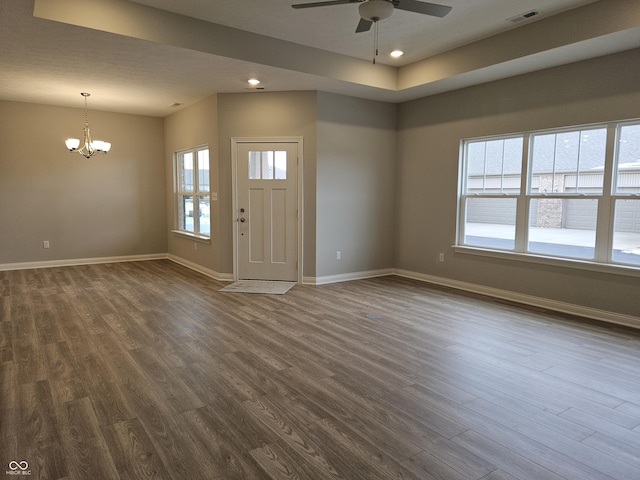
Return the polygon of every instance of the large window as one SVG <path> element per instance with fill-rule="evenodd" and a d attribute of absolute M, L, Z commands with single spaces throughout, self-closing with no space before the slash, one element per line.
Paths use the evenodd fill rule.
<path fill-rule="evenodd" d="M 210 237 L 210 205 L 211 201 L 210 190 L 209 161 L 209 151 L 207 147 L 200 147 L 181 151 L 175 153 L 176 215 L 176 231 L 202 237 Z"/>
<path fill-rule="evenodd" d="M 469 139 L 462 142 L 459 206 L 459 232 L 457 244 L 483 250 L 511 252 L 534 256 L 558 257 L 592 262 L 640 267 L 640 122 L 628 122 L 478 139 Z"/>

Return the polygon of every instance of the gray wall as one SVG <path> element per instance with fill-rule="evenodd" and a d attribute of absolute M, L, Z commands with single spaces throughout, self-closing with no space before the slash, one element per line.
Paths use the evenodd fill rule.
<path fill-rule="evenodd" d="M 304 258 L 303 267 L 305 276 L 315 276 L 315 205 L 316 191 L 315 187 L 316 157 L 316 112 L 317 96 L 316 92 L 254 92 L 237 94 L 218 94 L 219 129 L 219 164 L 220 186 L 219 196 L 220 210 L 220 248 L 223 253 L 220 267 L 222 272 L 232 273 L 233 231 L 231 146 L 231 137 L 269 137 L 300 136 L 304 138 L 303 166 L 304 178 Z"/>
<path fill-rule="evenodd" d="M 223 253 L 220 246 L 220 201 L 212 201 L 210 213 L 211 217 L 211 242 L 205 243 L 174 234 L 170 230 L 175 228 L 175 206 L 173 175 L 174 162 L 173 157 L 173 152 L 207 144 L 209 148 L 211 192 L 218 192 L 219 188 L 218 133 L 218 122 L 217 97 L 214 95 L 164 119 L 164 131 L 166 190 L 167 231 L 168 253 L 197 264 L 215 272 L 228 272 L 221 265 L 221 257 Z"/>
<path fill-rule="evenodd" d="M 90 121 L 95 136 L 113 142 L 111 154 L 88 160 L 66 151 L 62 140 L 82 133 L 83 110 L 0 101 L 0 264 L 147 254 L 168 252 L 221 273 L 232 273 L 231 137 L 303 136 L 304 140 L 304 276 L 318 278 L 391 267 L 629 315 L 640 315 L 636 299 L 640 278 L 454 253 L 459 145 L 461 138 L 639 117 L 640 97 L 640 49 L 408 102 L 400 106 L 318 92 L 269 92 L 215 95 L 165 119 L 90 111 Z M 219 199 L 212 207 L 212 242 L 205 246 L 167 233 L 173 224 L 172 151 L 205 143 L 210 145 L 212 185 Z M 49 251 L 42 248 L 43 239 L 52 242 Z M 439 252 L 445 253 L 445 263 L 437 262 Z M 342 261 L 334 260 L 337 250 L 342 251 Z"/>
<path fill-rule="evenodd" d="M 454 253 L 450 246 L 455 242 L 456 220 L 456 199 L 460 140 L 464 138 L 639 117 L 640 113 L 640 49 L 529 74 L 402 104 L 399 108 L 396 226 L 397 230 L 395 264 L 397 268 L 624 314 L 640 315 L 637 297 L 640 279 L 635 277 L 601 273 Z M 445 252 L 445 263 L 437 263 L 438 252 Z"/>
<path fill-rule="evenodd" d="M 319 92 L 218 94 L 220 179 L 220 247 L 226 260 L 221 262 L 221 272 L 232 272 L 232 258 L 231 137 L 303 136 L 304 143 L 304 277 L 317 277 L 388 268 L 393 267 L 393 222 L 396 133 L 396 105 Z M 342 251 L 342 261 L 336 261 L 336 250 Z"/>
<path fill-rule="evenodd" d="M 84 124 L 84 110 L 4 101 L 0 101 L 0 264 L 162 253 L 166 252 L 165 173 L 163 159 L 163 130 L 162 119 L 89 110 L 89 120 L 94 138 L 112 142 L 112 148 L 108 155 L 98 155 L 89 160 L 67 150 L 63 142 L 68 137 L 81 137 Z M 42 249 L 43 240 L 50 241 L 50 250 Z"/>
<path fill-rule="evenodd" d="M 396 105 L 319 92 L 318 96 L 317 200 L 316 223 L 317 227 L 316 256 L 316 276 L 320 277 L 393 268 L 395 178 L 396 160 Z M 336 251 L 341 251 L 341 260 L 336 259 Z"/>

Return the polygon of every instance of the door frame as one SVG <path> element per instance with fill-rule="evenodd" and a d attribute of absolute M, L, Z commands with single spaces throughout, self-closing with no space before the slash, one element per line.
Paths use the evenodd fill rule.
<path fill-rule="evenodd" d="M 237 148 L 239 144 L 256 143 L 293 143 L 297 144 L 297 173 L 296 184 L 297 206 L 297 282 L 302 284 L 303 278 L 303 225 L 304 227 L 303 207 L 303 137 L 295 136 L 291 137 L 231 137 L 232 188 L 232 207 L 233 211 L 232 218 L 233 246 L 233 277 L 234 281 L 238 281 L 238 259 L 239 255 L 238 248 L 238 230 L 239 226 L 238 219 L 238 163 Z"/>

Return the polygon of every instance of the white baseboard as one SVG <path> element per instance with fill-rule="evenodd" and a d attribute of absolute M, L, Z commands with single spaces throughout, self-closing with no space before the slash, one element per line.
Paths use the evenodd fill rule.
<path fill-rule="evenodd" d="M 384 269 L 356 272 L 318 277 L 303 277 L 303 284 L 319 285 L 333 283 L 371 278 L 391 275 L 394 273 L 393 269 Z"/>
<path fill-rule="evenodd" d="M 132 255 L 124 256 L 100 257 L 75 259 L 66 259 L 46 261 L 13 263 L 0 264 L 0 271 L 20 270 L 71 266 L 97 264 L 112 263 L 143 261 L 167 259 L 193 270 L 213 278 L 220 281 L 233 281 L 233 274 L 225 274 L 217 272 L 172 254 L 163 253 L 159 254 Z"/>
<path fill-rule="evenodd" d="M 415 272 L 399 269 L 394 269 L 393 274 L 404 277 L 461 290 L 532 306 L 544 308 L 555 311 L 584 317 L 615 324 L 636 328 L 640 328 L 640 317 L 601 310 L 539 297 L 494 288 Z"/>
<path fill-rule="evenodd" d="M 171 261 L 215 279 L 221 281 L 234 281 L 233 274 L 227 273 L 220 273 L 205 267 L 172 254 L 168 254 L 166 257 Z"/>
<path fill-rule="evenodd" d="M 53 260 L 49 261 L 29 262 L 0 264 L 0 271 L 19 270 L 58 267 L 84 265 L 107 263 L 114 263 L 152 260 L 167 259 L 167 253 L 160 254 L 131 255 L 125 256 L 99 257 L 91 258 L 71 259 Z"/>
<path fill-rule="evenodd" d="M 560 312 L 584 317 L 615 324 L 636 328 L 640 328 L 640 317 L 612 312 L 509 291 L 406 270 L 391 268 L 317 277 L 303 277 L 303 284 L 318 285 L 393 275 L 399 276 L 469 292 Z M 35 262 L 0 264 L 0 271 L 46 268 L 107 263 L 113 263 L 167 259 L 188 268 L 220 281 L 234 281 L 232 273 L 220 273 L 174 255 L 164 253 L 156 254 L 70 259 Z"/>

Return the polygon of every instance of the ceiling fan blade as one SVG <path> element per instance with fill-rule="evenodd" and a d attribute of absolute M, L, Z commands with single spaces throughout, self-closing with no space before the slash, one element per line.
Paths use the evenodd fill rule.
<path fill-rule="evenodd" d="M 312 2 L 313 3 L 296 4 L 290 5 L 294 8 L 297 9 L 317 7 L 325 6 L 329 6 L 353 3 L 358 3 L 364 0 L 326 0 L 328 1 Z"/>
<path fill-rule="evenodd" d="M 356 33 L 360 33 L 362 32 L 369 31 L 371 27 L 373 22 L 370 21 L 363 18 L 361 18 L 356 29 Z"/>
<path fill-rule="evenodd" d="M 452 7 L 443 5 L 426 2 L 423 2 L 415 0 L 399 0 L 393 2 L 396 8 L 407 11 L 439 17 L 443 17 L 449 13 L 452 9 Z"/>

